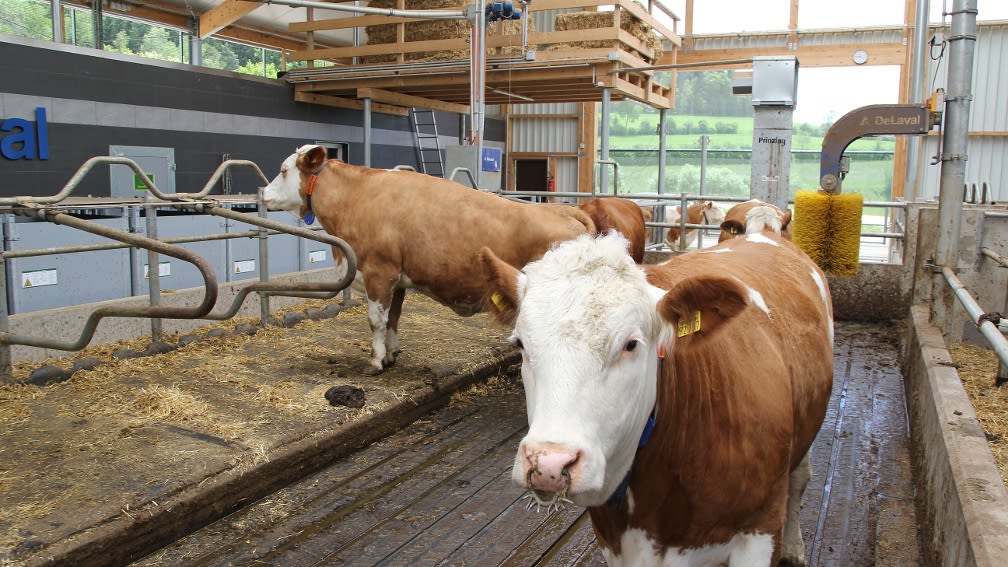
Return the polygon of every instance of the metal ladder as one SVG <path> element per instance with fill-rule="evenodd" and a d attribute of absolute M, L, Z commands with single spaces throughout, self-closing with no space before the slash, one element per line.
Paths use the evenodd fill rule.
<path fill-rule="evenodd" d="M 438 177 L 444 177 L 444 166 L 438 138 L 435 114 L 434 110 L 412 107 L 410 111 L 411 120 L 413 124 L 415 136 L 418 160 L 422 173 Z"/>

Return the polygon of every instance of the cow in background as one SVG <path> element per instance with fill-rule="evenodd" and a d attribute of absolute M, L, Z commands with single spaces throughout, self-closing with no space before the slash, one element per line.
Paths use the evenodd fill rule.
<path fill-rule="evenodd" d="M 630 244 L 629 252 L 634 261 L 639 264 L 643 263 L 646 238 L 645 218 L 640 206 L 630 200 L 618 197 L 605 197 L 593 199 L 578 206 L 593 220 L 598 235 L 605 234 L 611 230 L 615 230 L 627 238 Z"/>
<path fill-rule="evenodd" d="M 626 240 L 615 234 L 563 243 L 520 271 L 500 260 L 488 249 L 483 251 L 484 272 L 495 288 L 495 315 L 515 326 L 511 339 L 521 349 L 529 428 L 517 451 L 512 478 L 547 508 L 570 502 L 588 508 L 598 542 L 610 565 L 690 565 L 775 566 L 781 558 L 803 566 L 805 549 L 798 520 L 802 494 L 810 477 L 807 453 L 823 421 L 831 394 L 833 375 L 833 318 L 827 279 L 815 263 L 790 242 L 769 233 L 752 234 L 672 258 L 660 265 L 635 266 L 626 255 Z"/>
<path fill-rule="evenodd" d="M 701 224 L 719 226 L 725 218 L 725 212 L 711 200 L 702 200 L 687 206 L 686 223 L 691 224 Z M 690 228 L 686 230 L 685 247 L 680 248 L 680 228 L 672 227 L 667 230 L 664 240 L 667 246 L 674 251 L 684 251 L 696 241 L 700 229 Z M 681 218 L 681 206 L 665 206 L 666 223 L 679 223 Z"/>
<path fill-rule="evenodd" d="M 791 240 L 790 225 L 792 218 L 792 213 L 790 209 L 783 211 L 774 205 L 755 199 L 735 205 L 728 210 L 720 227 L 719 242 L 744 234 L 760 233 L 766 230 L 774 233 L 786 239 Z"/>
<path fill-rule="evenodd" d="M 595 226 L 588 216 L 574 207 L 559 208 L 518 203 L 450 181 L 415 172 L 374 169 L 328 159 L 324 147 L 308 144 L 284 160 L 279 174 L 263 189 L 263 201 L 270 210 L 285 210 L 304 218 L 317 217 L 326 231 L 345 240 L 356 254 L 358 273 L 363 277 L 372 337 L 368 374 L 376 374 L 394 363 L 398 350 L 398 322 L 406 289 L 415 288 L 464 316 L 485 310 L 488 299 L 487 282 L 479 268 L 481 248 L 487 247 L 509 265 L 520 267 L 542 256 L 553 244 L 585 234 L 595 234 Z"/>

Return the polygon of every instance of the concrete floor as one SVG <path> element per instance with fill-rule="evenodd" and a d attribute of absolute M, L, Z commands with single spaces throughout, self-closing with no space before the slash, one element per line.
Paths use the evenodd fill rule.
<path fill-rule="evenodd" d="M 551 513 L 528 511 L 521 491 L 509 482 L 514 451 L 525 430 L 524 396 L 513 372 L 480 395 L 470 395 L 353 454 L 134 563 L 146 567 L 186 565 L 552 565 L 604 565 L 586 514 L 577 507 Z M 813 477 L 806 492 L 801 519 L 811 566 L 920 565 L 902 377 L 897 364 L 897 326 L 837 323 L 835 390 L 827 417 L 812 451 Z"/>

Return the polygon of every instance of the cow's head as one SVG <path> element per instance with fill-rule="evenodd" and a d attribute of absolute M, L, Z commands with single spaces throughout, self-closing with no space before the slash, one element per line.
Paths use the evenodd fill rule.
<path fill-rule="evenodd" d="M 754 199 L 734 206 L 724 215 L 724 221 L 720 223 L 721 232 L 719 236 L 719 243 L 743 234 L 757 234 L 763 231 L 768 230 L 789 240 L 791 239 L 789 226 L 792 219 L 792 213 L 790 209 L 782 210 L 774 205 L 766 203 Z"/>
<path fill-rule="evenodd" d="M 284 160 L 279 173 L 263 190 L 263 197 L 264 203 L 269 210 L 283 210 L 296 215 L 300 218 L 304 215 L 304 202 L 301 189 L 302 179 L 301 173 L 310 174 L 325 162 L 327 156 L 325 148 L 317 145 L 304 145 Z"/>
<path fill-rule="evenodd" d="M 627 240 L 616 232 L 596 239 L 585 236 L 563 243 L 520 272 L 484 248 L 482 258 L 491 293 L 490 308 L 501 321 L 515 321 L 511 340 L 522 349 L 522 372 L 530 431 L 520 443 L 513 470 L 513 481 L 532 490 L 539 503 L 548 505 L 564 498 L 584 507 L 604 504 L 628 474 L 646 424 L 655 406 L 659 353 L 671 352 L 678 329 L 702 321 L 700 330 L 681 340 L 703 340 L 717 332 L 724 320 L 738 314 L 748 301 L 745 289 L 736 280 L 722 277 L 692 278 L 667 292 L 648 283 L 644 271 L 627 255 Z"/>

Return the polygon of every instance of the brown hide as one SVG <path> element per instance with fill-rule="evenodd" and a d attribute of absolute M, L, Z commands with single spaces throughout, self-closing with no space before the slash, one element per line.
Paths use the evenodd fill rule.
<path fill-rule="evenodd" d="M 689 224 L 705 224 L 704 210 L 715 206 L 713 201 L 699 201 L 687 207 L 686 222 Z M 678 246 L 680 235 L 680 228 L 669 228 L 665 235 L 665 241 L 668 246 L 675 248 Z M 687 229 L 687 233 L 695 232 L 699 229 Z M 676 210 L 680 211 L 680 206 L 676 206 Z"/>
<path fill-rule="evenodd" d="M 710 249 L 674 256 L 665 264 L 645 266 L 650 284 L 670 291 L 658 304 L 658 313 L 669 322 L 701 312 L 701 330 L 677 338 L 659 368 L 656 426 L 647 445 L 639 450 L 631 470 L 629 489 L 635 505 L 632 516 L 625 505 L 589 508 L 598 537 L 619 554 L 621 534 L 630 526 L 645 530 L 663 546 L 696 547 L 727 542 L 735 533 L 758 532 L 774 534 L 777 559 L 785 520 L 789 473 L 807 452 L 824 419 L 832 387 L 833 359 L 830 329 L 832 313 L 810 275 L 815 271 L 825 286 L 826 278 L 810 259 L 788 241 L 774 238 L 780 247 L 736 238 Z M 749 288 L 757 290 L 769 308 L 770 316 L 750 300 Z"/>
<path fill-rule="evenodd" d="M 746 233 L 746 216 L 749 211 L 758 206 L 768 206 L 777 210 L 780 218 L 782 227 L 781 236 L 786 239 L 791 240 L 791 234 L 789 228 L 792 213 L 790 209 L 782 211 L 775 206 L 754 199 L 736 205 L 730 208 L 725 214 L 725 219 L 721 225 L 721 231 L 719 235 L 719 243 L 739 235 Z"/>
<path fill-rule="evenodd" d="M 604 234 L 613 229 L 622 234 L 630 243 L 629 253 L 637 264 L 643 263 L 646 233 L 645 220 L 640 206 L 630 200 L 617 197 L 592 199 L 578 207 L 587 214 L 594 223 L 597 235 Z"/>
<path fill-rule="evenodd" d="M 589 218 L 572 207 L 568 213 L 549 207 L 518 203 L 446 180 L 408 171 L 392 171 L 356 166 L 330 159 L 319 172 L 312 197 L 312 210 L 325 230 L 344 239 L 356 253 L 358 269 L 364 277 L 368 298 L 388 306 L 402 275 L 408 278 L 416 288 L 463 315 L 469 315 L 485 309 L 487 284 L 480 267 L 480 249 L 485 246 L 506 262 L 519 268 L 540 257 L 554 244 L 595 230 Z M 302 172 L 301 194 L 304 198 L 308 176 L 319 164 L 306 160 L 298 164 Z"/>

